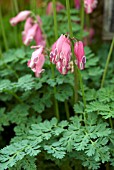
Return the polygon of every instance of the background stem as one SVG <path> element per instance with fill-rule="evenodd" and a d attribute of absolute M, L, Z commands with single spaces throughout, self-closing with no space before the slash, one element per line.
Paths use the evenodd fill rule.
<path fill-rule="evenodd" d="M 36 0 L 30 0 L 30 10 L 33 11 L 36 15 L 37 11 L 37 4 Z"/>
<path fill-rule="evenodd" d="M 70 37 L 73 37 L 72 25 L 71 21 L 70 12 L 70 7 L 69 0 L 66 0 L 66 7 L 67 11 L 68 23 L 69 31 Z"/>
<path fill-rule="evenodd" d="M 78 77 L 78 73 L 77 66 L 75 64 L 75 59 L 73 45 L 72 46 L 72 53 L 73 57 L 74 69 L 74 103 L 76 103 L 78 99 L 78 83 L 79 85 L 78 81 L 79 83 Z M 69 0 L 66 0 L 66 7 L 67 11 L 68 23 L 69 32 L 71 39 L 73 36 L 72 25 L 71 21 L 70 12 L 70 7 Z"/>
<path fill-rule="evenodd" d="M 82 92 L 82 96 L 84 105 L 84 110 L 86 107 L 86 99 L 84 89 L 82 77 L 80 71 L 81 70 L 78 70 L 80 81 L 80 87 Z"/>
<path fill-rule="evenodd" d="M 86 26 L 89 31 L 90 28 L 90 19 L 89 14 L 86 13 Z"/>
<path fill-rule="evenodd" d="M 6 52 L 8 49 L 8 45 L 6 36 L 3 22 L 2 11 L 0 6 L 0 24 L 3 38 L 5 48 Z"/>
<path fill-rule="evenodd" d="M 83 38 L 83 34 L 84 26 L 84 2 L 85 1 L 81 0 L 81 18 L 80 16 L 81 20 L 81 35 L 80 33 L 81 36 L 81 40 Z"/>
<path fill-rule="evenodd" d="M 55 36 L 55 40 L 57 40 L 58 36 L 57 23 L 56 10 L 56 2 L 57 1 L 53 0 L 53 7 L 54 21 L 54 26 Z M 56 93 L 57 89 L 56 91 L 56 87 L 55 85 L 53 91 L 54 89 L 54 96 L 55 108 L 56 116 L 59 121 L 60 118 L 59 111 L 58 102 L 55 97 Z M 52 76 L 53 79 L 55 79 L 55 74 L 53 64 L 51 64 Z"/>
<path fill-rule="evenodd" d="M 101 88 L 103 88 L 105 79 L 106 77 L 106 75 L 108 68 L 109 63 L 113 49 L 114 45 L 114 36 L 112 40 L 112 41 L 108 55 L 105 67 L 102 79 L 101 84 Z M 112 129 L 113 127 L 113 125 L 112 120 L 113 119 L 109 118 L 109 122 Z"/>
<path fill-rule="evenodd" d="M 65 108 L 67 120 L 69 120 L 70 117 L 69 108 L 67 101 L 65 99 L 64 105 L 65 103 Z"/>
<path fill-rule="evenodd" d="M 16 25 L 14 28 L 13 26 L 14 31 L 15 43 L 15 44 L 18 49 L 19 45 L 19 37 L 17 27 Z M 16 14 L 18 13 L 16 9 L 14 3 L 15 0 L 14 0 L 12 1 L 11 2 L 12 12 L 12 16 L 18 15 Z M 15 8 L 15 10 L 13 10 L 14 8 Z"/>
<path fill-rule="evenodd" d="M 54 27 L 55 35 L 55 39 L 59 38 L 58 37 L 58 31 L 57 22 L 56 9 L 56 2 L 57 1 L 53 0 L 53 9 L 54 23 Z"/>
<path fill-rule="evenodd" d="M 104 82 L 105 80 L 108 67 L 111 56 L 113 50 L 114 44 L 114 36 L 112 40 L 112 41 L 108 55 L 105 67 L 102 79 L 101 84 L 101 89 L 104 85 Z"/>
<path fill-rule="evenodd" d="M 55 109 L 56 117 L 59 121 L 60 118 L 59 113 L 58 102 L 55 97 L 56 93 L 56 87 L 55 85 L 53 89 L 54 91 L 54 97 Z M 52 76 L 53 79 L 55 79 L 55 76 L 53 64 L 51 64 Z"/>
<path fill-rule="evenodd" d="M 13 0 L 14 8 L 15 8 L 15 12 L 16 14 L 19 13 L 18 2 L 17 0 Z"/>

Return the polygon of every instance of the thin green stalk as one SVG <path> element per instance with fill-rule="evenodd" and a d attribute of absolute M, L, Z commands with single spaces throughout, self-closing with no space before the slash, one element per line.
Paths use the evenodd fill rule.
<path fill-rule="evenodd" d="M 73 57 L 74 69 L 74 103 L 76 103 L 78 99 L 78 81 L 79 83 L 78 77 L 78 73 L 77 68 L 75 64 L 75 58 L 74 54 L 73 45 L 72 46 Z M 70 7 L 69 0 L 66 0 L 66 5 L 67 13 L 68 21 L 68 25 L 70 37 L 73 37 L 72 25 L 71 21 L 70 12 Z"/>
<path fill-rule="evenodd" d="M 111 118 L 109 118 L 109 122 L 112 129 L 113 129 L 113 123 Z"/>
<path fill-rule="evenodd" d="M 37 9 L 37 5 L 36 0 L 30 0 L 30 10 L 34 12 L 36 15 Z"/>
<path fill-rule="evenodd" d="M 55 36 L 55 40 L 57 40 L 58 36 L 58 29 L 57 20 L 56 7 L 56 0 L 52 0 L 53 8 L 53 12 L 54 26 L 54 30 Z"/>
<path fill-rule="evenodd" d="M 58 103 L 56 99 L 55 100 L 56 90 L 56 86 L 54 86 L 54 95 L 55 109 L 56 117 L 59 121 L 60 119 L 59 112 Z M 51 64 L 52 78 L 55 79 L 55 77 L 54 68 L 52 64 Z"/>
<path fill-rule="evenodd" d="M 78 100 L 78 95 L 79 83 L 78 70 L 77 66 L 76 66 L 74 62 L 74 92 L 75 90 L 74 98 L 74 102 L 75 104 Z M 73 55 L 74 57 L 74 52 Z M 75 59 L 74 60 L 75 62 Z"/>
<path fill-rule="evenodd" d="M 67 11 L 68 23 L 69 31 L 70 37 L 73 37 L 72 25 L 71 21 L 70 12 L 70 7 L 69 0 L 66 0 L 66 7 Z"/>
<path fill-rule="evenodd" d="M 81 20 L 81 40 L 83 36 L 84 24 L 84 0 L 81 0 L 81 18 L 80 16 Z"/>
<path fill-rule="evenodd" d="M 90 21 L 89 14 L 86 13 L 86 26 L 88 33 L 90 29 Z M 91 35 L 89 35 L 86 37 L 87 41 L 87 45 L 91 44 L 90 43 L 90 39 L 89 36 Z M 89 32 L 89 34 L 90 34 L 90 33 Z"/>
<path fill-rule="evenodd" d="M 86 99 L 84 89 L 82 77 L 80 71 L 81 70 L 78 70 L 80 82 L 80 87 L 82 92 L 82 96 L 84 105 L 84 108 L 86 108 Z"/>
<path fill-rule="evenodd" d="M 86 126 L 86 115 L 85 111 L 86 105 L 86 99 L 84 89 L 82 77 L 79 69 L 78 72 L 78 73 L 80 81 L 80 87 L 82 92 L 82 96 L 84 107 L 84 112 L 83 114 L 84 118 L 84 122 Z"/>
<path fill-rule="evenodd" d="M 89 14 L 86 13 L 86 24 L 88 31 L 90 27 L 90 19 Z"/>
<path fill-rule="evenodd" d="M 104 85 L 104 82 L 105 80 L 108 67 L 111 56 L 113 50 L 114 44 L 114 36 L 112 40 L 112 41 L 108 55 L 105 67 L 102 79 L 101 84 L 101 89 Z"/>
<path fill-rule="evenodd" d="M 2 59 L 2 50 L 0 46 L 0 59 Z"/>
<path fill-rule="evenodd" d="M 3 91 L 6 92 L 10 94 L 16 98 L 19 103 L 23 103 L 23 102 L 17 95 L 17 94 L 11 91 L 7 90 Z"/>
<path fill-rule="evenodd" d="M 18 3 L 18 1 L 17 0 L 13 0 L 13 2 L 16 14 L 19 12 Z"/>
<path fill-rule="evenodd" d="M 36 15 L 37 13 L 37 0 L 34 0 L 34 11 Z"/>
<path fill-rule="evenodd" d="M 58 37 L 58 33 L 57 22 L 56 9 L 56 1 L 55 0 L 51 1 L 53 2 L 53 9 L 54 23 L 54 27 L 55 35 L 55 39 L 56 41 Z M 59 121 L 60 118 L 59 111 L 58 102 L 55 98 L 54 96 L 55 104 L 56 116 Z M 52 64 L 51 63 L 52 76 L 54 80 L 55 78 L 54 68 Z M 56 95 L 56 86 L 54 86 L 54 95 Z"/>
<path fill-rule="evenodd" d="M 14 31 L 14 34 L 13 34 L 15 38 L 15 44 L 17 48 L 19 45 L 19 43 L 18 38 L 19 40 L 18 36 L 17 27 L 13 27 Z M 11 1 L 12 12 L 12 16 L 18 15 L 17 14 L 16 9 L 14 12 L 13 8 L 14 10 L 14 3 L 15 2 Z"/>
<path fill-rule="evenodd" d="M 56 2 L 57 1 L 53 0 L 53 9 L 54 23 L 54 27 L 55 35 L 55 39 L 59 38 L 58 37 L 58 32 L 57 21 L 56 8 Z"/>
<path fill-rule="evenodd" d="M 3 38 L 5 49 L 7 52 L 8 48 L 8 44 L 7 41 L 8 43 L 6 36 L 3 22 L 2 11 L 0 6 L 0 24 Z"/>
<path fill-rule="evenodd" d="M 70 117 L 69 108 L 67 101 L 65 99 L 64 105 L 65 103 L 65 108 L 67 120 L 69 120 Z"/>
<path fill-rule="evenodd" d="M 106 76 L 106 72 L 107 74 L 108 67 L 110 60 L 113 49 L 114 45 L 114 36 L 112 40 L 112 41 L 108 55 L 105 67 L 102 79 L 101 84 L 101 89 L 104 85 L 104 83 Z M 112 129 L 113 127 L 113 125 L 112 120 L 113 119 L 109 118 L 109 122 Z"/>

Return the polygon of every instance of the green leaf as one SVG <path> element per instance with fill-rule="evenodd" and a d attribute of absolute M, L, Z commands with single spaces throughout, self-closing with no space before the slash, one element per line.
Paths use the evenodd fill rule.
<path fill-rule="evenodd" d="M 75 103 L 74 108 L 75 113 L 83 113 L 84 112 L 83 109 L 84 109 L 82 104 L 76 104 Z"/>
<path fill-rule="evenodd" d="M 17 82 L 16 87 L 22 90 L 26 90 L 24 91 L 31 90 L 34 86 L 35 84 L 34 79 L 31 75 L 27 74 L 29 75 L 26 74 L 25 76 L 21 77 L 18 79 L 18 84 Z"/>
<path fill-rule="evenodd" d="M 66 84 L 62 85 L 61 85 L 57 87 L 57 91 L 55 95 L 55 98 L 60 101 L 62 101 L 62 102 L 66 100 L 73 95 L 73 89 L 71 88 L 72 87 Z"/>
<path fill-rule="evenodd" d="M 6 114 L 5 113 L 5 108 L 0 108 L 0 131 L 3 131 L 4 130 L 3 126 L 8 126 L 9 125 L 9 121 Z"/>
<path fill-rule="evenodd" d="M 29 106 L 25 104 L 20 104 L 16 105 L 8 114 L 8 117 L 11 122 L 14 123 L 19 124 L 23 122 L 26 122 L 27 120 L 27 115 L 29 114 L 28 109 L 29 111 Z"/>
<path fill-rule="evenodd" d="M 63 159 L 64 155 L 65 157 L 66 152 L 65 151 L 64 152 L 65 148 L 60 146 L 61 145 L 57 146 L 59 143 L 53 143 L 51 146 L 47 145 L 44 146 L 44 150 L 48 151 L 46 152 L 53 155 L 52 156 L 56 158 L 57 159 Z"/>
<path fill-rule="evenodd" d="M 36 158 L 28 155 L 26 156 L 21 160 L 16 163 L 16 165 L 15 165 L 11 168 L 8 169 L 10 170 L 23 170 L 21 169 L 28 170 L 37 170 L 36 164 L 35 160 L 36 162 Z"/>

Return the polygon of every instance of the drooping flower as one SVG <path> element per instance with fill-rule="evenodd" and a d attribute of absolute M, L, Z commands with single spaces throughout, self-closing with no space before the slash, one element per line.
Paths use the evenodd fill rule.
<path fill-rule="evenodd" d="M 61 35 L 59 39 L 53 44 L 51 53 L 50 54 L 50 61 L 54 64 L 56 64 L 56 67 L 60 73 L 64 75 L 67 74 L 67 73 L 70 69 L 69 65 L 71 57 L 71 45 L 70 41 L 65 35 Z"/>
<path fill-rule="evenodd" d="M 51 2 L 49 2 L 47 6 L 46 13 L 48 15 L 52 15 L 53 13 L 53 3 Z M 63 6 L 60 2 L 56 2 L 56 11 L 58 12 L 63 9 L 65 8 L 64 5 Z"/>
<path fill-rule="evenodd" d="M 10 19 L 10 23 L 13 27 L 14 26 L 18 23 L 23 21 L 27 19 L 27 18 L 31 13 L 31 11 L 27 10 L 23 11 L 22 11 L 18 13 L 19 14 L 14 17 Z"/>
<path fill-rule="evenodd" d="M 23 42 L 25 42 L 27 34 L 28 34 L 29 29 L 31 29 L 33 25 L 33 21 L 34 22 L 32 18 L 30 17 L 28 17 L 25 23 L 24 27 L 24 31 L 22 33 L 22 38 Z"/>
<path fill-rule="evenodd" d="M 34 19 L 31 15 L 30 17 L 31 12 L 29 11 L 20 11 L 18 15 L 10 20 L 11 25 L 15 26 L 18 23 L 22 21 L 26 20 L 25 23 L 24 27 L 24 31 L 22 33 L 22 40 L 25 45 L 29 45 L 32 40 L 35 40 L 36 44 L 36 45 L 40 45 L 45 46 L 46 44 L 45 38 L 42 32 L 42 22 L 40 16 L 37 15 L 37 17 L 36 15 Z"/>
<path fill-rule="evenodd" d="M 80 70 L 83 70 L 85 68 L 86 58 L 85 56 L 83 43 L 80 41 L 78 43 L 77 41 L 74 45 L 74 53 L 76 57 L 76 64 Z"/>
<path fill-rule="evenodd" d="M 35 50 L 32 54 L 31 60 L 29 60 L 27 64 L 35 74 L 36 77 L 40 77 L 41 73 L 44 72 L 44 69 L 42 69 L 43 65 L 44 65 L 45 59 L 43 52 L 43 48 L 41 45 L 39 48 Z M 35 48 L 37 48 L 36 46 Z"/>
<path fill-rule="evenodd" d="M 23 42 L 25 45 L 29 45 L 30 43 L 34 38 L 36 34 L 36 31 L 38 27 L 38 24 L 35 24 L 31 27 L 30 27 L 26 33 L 25 37 L 23 38 Z"/>
<path fill-rule="evenodd" d="M 75 7 L 76 9 L 80 9 L 80 0 L 74 0 Z"/>
<path fill-rule="evenodd" d="M 96 8 L 98 1 L 96 0 L 84 0 L 84 5 L 86 13 L 88 13 L 88 14 L 92 13 L 95 8 Z"/>
<path fill-rule="evenodd" d="M 42 35 L 42 31 L 39 25 L 36 30 L 36 33 L 34 39 L 36 43 L 36 45 L 40 45 L 45 47 L 46 43 L 46 41 L 43 34 Z"/>

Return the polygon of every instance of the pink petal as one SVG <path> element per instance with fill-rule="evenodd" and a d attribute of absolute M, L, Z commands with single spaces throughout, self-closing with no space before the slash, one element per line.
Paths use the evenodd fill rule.
<path fill-rule="evenodd" d="M 98 2 L 97 0 L 84 0 L 84 4 L 86 13 L 90 14 L 90 12 L 91 14 L 96 7 Z"/>
<path fill-rule="evenodd" d="M 13 27 L 14 26 L 18 23 L 22 21 L 26 20 L 26 19 L 31 13 L 31 11 L 29 11 L 25 10 L 27 11 L 22 11 L 18 13 L 18 15 L 10 19 L 10 23 Z"/>
<path fill-rule="evenodd" d="M 27 32 L 27 33 L 23 42 L 25 45 L 29 45 L 32 40 L 34 39 L 38 25 L 39 24 L 34 24 Z"/>
<path fill-rule="evenodd" d="M 46 43 L 45 39 L 44 38 L 41 30 L 39 26 L 38 26 L 36 30 L 36 32 L 34 38 L 36 42 L 36 45 L 40 45 L 45 47 Z"/>
<path fill-rule="evenodd" d="M 84 50 L 83 44 L 80 40 L 78 43 L 77 41 L 74 45 L 74 53 L 76 57 L 77 61 L 76 59 L 76 63 L 78 66 L 78 68 L 82 70 L 83 68 L 84 70 L 86 60 Z"/>

